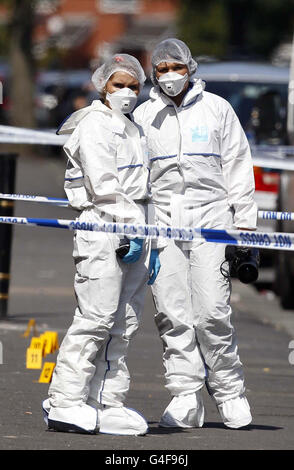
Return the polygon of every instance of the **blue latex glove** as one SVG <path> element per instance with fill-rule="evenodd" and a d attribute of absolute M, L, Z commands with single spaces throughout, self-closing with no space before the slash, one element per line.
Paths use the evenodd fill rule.
<path fill-rule="evenodd" d="M 159 254 L 158 249 L 152 249 L 151 251 L 149 265 L 149 280 L 147 284 L 151 286 L 154 282 L 159 272 L 161 266 L 159 258 Z"/>
<path fill-rule="evenodd" d="M 136 238 L 131 240 L 130 241 L 130 247 L 128 252 L 122 259 L 123 262 L 127 264 L 133 263 L 137 261 L 138 261 L 142 253 L 143 245 L 143 239 Z"/>

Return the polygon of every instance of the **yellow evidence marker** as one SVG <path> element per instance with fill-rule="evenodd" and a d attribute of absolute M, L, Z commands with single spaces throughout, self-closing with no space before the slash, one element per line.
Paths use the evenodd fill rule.
<path fill-rule="evenodd" d="M 42 349 L 32 348 L 27 348 L 26 357 L 26 368 L 29 369 L 41 369 L 42 367 L 42 359 L 43 355 L 42 353 Z"/>
<path fill-rule="evenodd" d="M 50 383 L 54 369 L 56 364 L 51 362 L 45 362 L 43 368 L 38 382 L 41 383 Z"/>
<path fill-rule="evenodd" d="M 47 331 L 38 337 L 34 336 L 31 338 L 31 342 L 29 348 L 27 348 L 26 363 L 26 368 L 33 369 L 42 369 L 42 358 L 49 354 L 53 353 L 59 348 L 58 341 L 58 336 L 57 332 L 51 331 Z M 52 374 L 55 364 L 56 363 L 50 363 L 48 362 L 44 364 L 44 370 L 45 366 L 53 369 L 50 374 L 50 370 L 45 374 L 47 377 L 47 373 L 49 373 L 49 382 L 51 379 Z M 42 381 L 45 380 L 47 381 L 45 376 L 41 374 Z M 53 364 L 53 366 L 50 365 Z"/>
<path fill-rule="evenodd" d="M 58 339 L 58 333 L 53 331 L 44 331 L 46 332 L 42 335 L 46 338 L 46 341 L 48 341 L 48 345 L 46 342 L 46 346 L 45 348 L 46 354 L 54 353 L 59 348 Z"/>
<path fill-rule="evenodd" d="M 35 337 L 35 336 L 31 338 L 30 348 L 35 349 L 41 349 L 42 353 L 43 352 L 44 346 L 44 339 L 41 334 L 41 336 L 39 337 Z"/>
<path fill-rule="evenodd" d="M 52 339 L 51 335 L 49 335 L 45 333 L 39 336 L 42 338 L 44 342 L 43 354 L 44 358 L 46 355 L 51 353 L 53 348 L 52 347 Z"/>
<path fill-rule="evenodd" d="M 36 323 L 35 319 L 30 319 L 28 323 L 26 331 L 24 332 L 22 336 L 24 337 L 28 337 L 30 333 L 30 331 L 32 328 L 35 336 L 37 334 L 36 329 Z"/>
<path fill-rule="evenodd" d="M 26 368 L 31 369 L 41 369 L 42 367 L 42 361 L 44 350 L 44 339 L 40 337 L 33 337 L 32 336 L 31 341 L 29 348 L 27 348 L 26 361 Z"/>

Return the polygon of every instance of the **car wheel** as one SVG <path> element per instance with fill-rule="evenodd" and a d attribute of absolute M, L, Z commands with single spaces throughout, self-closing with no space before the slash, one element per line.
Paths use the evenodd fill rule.
<path fill-rule="evenodd" d="M 276 281 L 276 289 L 278 294 L 280 298 L 280 302 L 281 306 L 285 309 L 294 309 L 294 282 L 289 261 L 289 253 L 283 251 L 279 251 L 277 258 Z"/>

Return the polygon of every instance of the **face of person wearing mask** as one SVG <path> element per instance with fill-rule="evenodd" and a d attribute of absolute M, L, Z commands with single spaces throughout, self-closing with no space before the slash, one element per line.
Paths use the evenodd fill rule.
<path fill-rule="evenodd" d="M 136 104 L 137 98 L 139 94 L 140 90 L 140 85 L 138 80 L 125 72 L 119 71 L 116 72 L 110 77 L 105 86 L 103 100 L 105 105 L 111 109 L 115 109 L 120 111 L 126 114 L 132 112 Z"/>
<path fill-rule="evenodd" d="M 188 67 L 184 64 L 173 62 L 162 62 L 156 66 L 156 76 L 159 85 L 164 93 L 167 94 L 178 106 L 181 102 L 188 88 L 189 84 L 189 74 Z"/>

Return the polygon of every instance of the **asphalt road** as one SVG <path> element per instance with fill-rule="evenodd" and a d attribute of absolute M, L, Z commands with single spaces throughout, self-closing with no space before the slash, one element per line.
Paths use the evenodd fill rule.
<path fill-rule="evenodd" d="M 248 396 L 254 420 L 247 430 L 231 430 L 224 427 L 214 404 L 204 389 L 206 412 L 205 424 L 202 429 L 182 430 L 158 428 L 158 422 L 162 412 L 170 400 L 169 393 L 165 390 L 161 357 L 162 349 L 153 320 L 154 309 L 150 291 L 147 292 L 144 315 L 141 327 L 129 350 L 129 367 L 132 379 L 127 405 L 142 412 L 149 422 L 150 433 L 143 437 L 130 437 L 57 433 L 48 431 L 43 421 L 40 402 L 47 396 L 48 384 L 38 383 L 41 370 L 26 369 L 26 350 L 31 339 L 22 336 L 30 319 L 35 318 L 38 335 L 47 330 L 57 331 L 60 342 L 71 322 L 75 304 L 73 292 L 72 234 L 66 230 L 50 228 L 14 226 L 9 308 L 7 318 L 0 321 L 0 338 L 3 356 L 0 368 L 0 450 L 104 450 L 103 459 L 125 450 L 129 456 L 136 451 L 170 451 L 225 450 L 294 450 L 294 362 L 291 357 L 290 341 L 294 339 L 294 312 L 282 312 L 275 296 L 268 294 L 258 294 L 253 287 L 234 282 L 232 300 L 234 311 L 233 322 L 237 331 L 240 355 L 244 365 Z M 63 197 L 64 159 L 41 157 L 19 159 L 16 186 L 16 193 Z M 15 204 L 15 216 L 72 218 L 76 215 L 69 209 L 20 202 Z M 46 361 L 56 362 L 56 353 L 46 356 Z"/>

